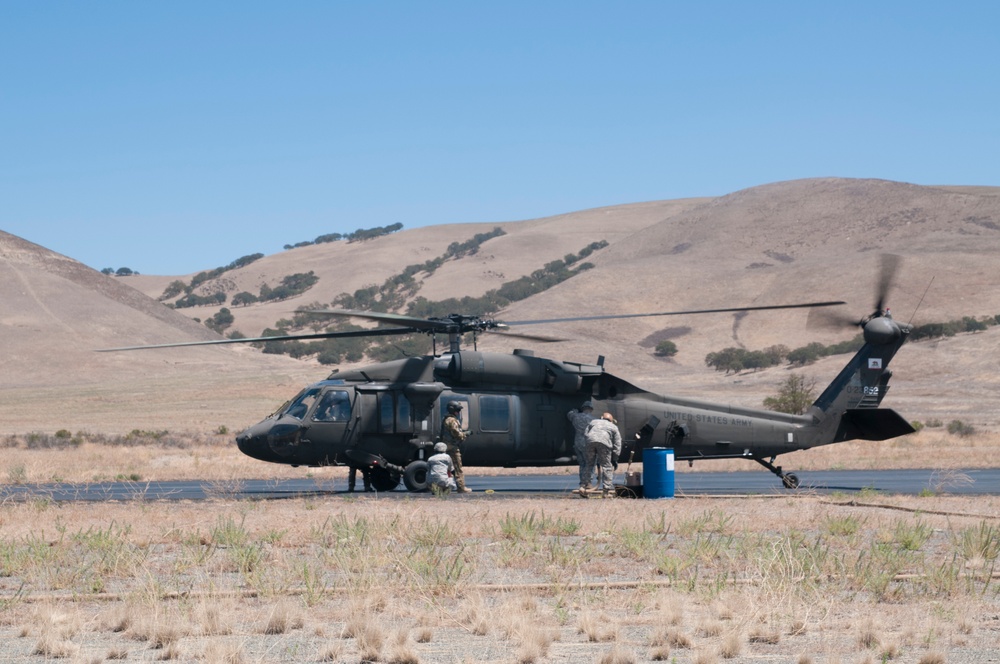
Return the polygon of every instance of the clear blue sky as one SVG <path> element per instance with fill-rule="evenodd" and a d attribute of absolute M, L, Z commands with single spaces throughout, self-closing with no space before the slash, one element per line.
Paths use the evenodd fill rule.
<path fill-rule="evenodd" d="M 336 2 L 40 2 L 6 0 L 0 8 L 0 228 L 95 267 L 129 267 L 142 273 L 177 275 L 218 267 L 249 253 L 270 253 L 319 235 L 402 222 L 408 228 L 430 224 L 519 220 L 614 204 L 726 193 L 775 181 L 819 176 L 872 177 L 926 184 L 1000 185 L 1000 2 L 870 2 L 585 2 Z"/>

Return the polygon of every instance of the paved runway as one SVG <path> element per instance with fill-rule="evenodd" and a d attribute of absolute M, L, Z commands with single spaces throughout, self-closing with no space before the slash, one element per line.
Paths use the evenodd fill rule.
<path fill-rule="evenodd" d="M 724 495 L 791 495 L 795 493 L 846 494 L 867 491 L 889 494 L 917 494 L 928 492 L 961 495 L 1000 495 L 1000 469 L 976 469 L 972 470 L 803 471 L 798 473 L 802 485 L 795 491 L 785 489 L 774 475 L 764 472 L 676 472 L 675 477 L 675 496 Z M 221 497 L 243 499 L 276 499 L 320 495 L 347 495 L 345 482 L 315 478 L 295 480 L 174 481 L 168 482 L 110 482 L 79 484 L 0 484 L 0 500 L 48 500 L 59 502 L 154 500 L 202 500 Z M 475 491 L 469 497 L 483 496 L 488 489 L 495 495 L 567 496 L 577 486 L 574 475 L 479 476 L 472 470 L 467 476 L 467 485 Z M 413 496 L 401 484 L 397 490 L 382 494 L 389 497 Z"/>

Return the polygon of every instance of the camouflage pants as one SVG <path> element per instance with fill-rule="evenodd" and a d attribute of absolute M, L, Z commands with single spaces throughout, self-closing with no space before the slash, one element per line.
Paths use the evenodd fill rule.
<path fill-rule="evenodd" d="M 596 479 L 596 468 L 592 468 L 589 474 L 584 473 L 587 466 L 586 455 L 586 440 L 574 444 L 574 450 L 579 466 L 579 476 L 580 486 L 589 486 L 593 485 Z"/>
<path fill-rule="evenodd" d="M 462 492 L 465 490 L 464 475 L 462 464 L 462 460 L 460 448 L 449 444 L 447 450 L 448 455 L 450 456 L 454 465 L 453 475 L 456 486 L 458 492 Z"/>
<path fill-rule="evenodd" d="M 602 472 L 602 488 L 606 490 L 613 490 L 613 482 L 612 449 L 599 443 L 588 442 L 585 455 L 586 461 L 586 466 L 583 472 L 583 477 L 589 478 L 595 471 L 595 467 L 600 467 Z M 586 487 L 589 483 L 583 484 L 581 478 L 581 486 Z"/>

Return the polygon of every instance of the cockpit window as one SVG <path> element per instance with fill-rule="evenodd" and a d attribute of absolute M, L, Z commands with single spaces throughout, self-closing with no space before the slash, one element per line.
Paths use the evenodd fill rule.
<path fill-rule="evenodd" d="M 310 388 L 300 393 L 289 405 L 283 414 L 292 416 L 302 420 L 315 401 L 319 392 L 319 388 Z"/>
<path fill-rule="evenodd" d="M 351 414 L 351 407 L 350 396 L 347 391 L 339 390 L 332 390 L 325 393 L 322 397 L 313 417 L 313 421 L 324 422 L 337 422 L 350 420 Z"/>

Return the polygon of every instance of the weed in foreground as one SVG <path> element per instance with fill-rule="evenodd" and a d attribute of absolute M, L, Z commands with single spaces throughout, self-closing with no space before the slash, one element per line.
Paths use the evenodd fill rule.
<path fill-rule="evenodd" d="M 637 658 L 635 654 L 629 650 L 624 649 L 616 645 L 609 651 L 603 654 L 598 660 L 599 664 L 636 664 Z"/>
<path fill-rule="evenodd" d="M 246 659 L 244 649 L 241 643 L 222 640 L 211 640 L 206 645 L 201 659 L 208 664 L 242 664 Z"/>
<path fill-rule="evenodd" d="M 578 633 L 585 635 L 589 642 L 612 642 L 617 640 L 619 636 L 617 628 L 606 616 L 602 615 L 598 616 L 588 610 L 581 614 L 578 624 Z"/>
<path fill-rule="evenodd" d="M 365 624 L 358 627 L 355 632 L 355 640 L 362 662 L 377 662 L 382 660 L 385 643 L 385 635 L 383 629 L 379 623 L 373 622 L 366 622 Z"/>
<path fill-rule="evenodd" d="M 752 644 L 754 643 L 772 645 L 777 645 L 780 641 L 780 633 L 774 630 L 767 630 L 759 628 L 751 632 L 748 637 L 748 642 Z"/>
<path fill-rule="evenodd" d="M 230 619 L 234 612 L 234 607 L 225 607 L 217 600 L 204 600 L 196 607 L 194 615 L 195 623 L 200 626 L 200 630 L 203 635 L 210 636 L 226 635 L 231 634 L 233 630 Z"/>
<path fill-rule="evenodd" d="M 650 654 L 650 659 L 653 661 L 670 661 L 670 649 L 666 647 L 661 646 L 653 648 Z"/>
<path fill-rule="evenodd" d="M 858 630 L 857 637 L 857 643 L 862 649 L 873 650 L 877 648 L 882 644 L 878 634 L 878 629 L 874 623 L 870 621 L 861 625 Z"/>
<path fill-rule="evenodd" d="M 271 610 L 263 628 L 263 633 L 270 635 L 284 634 L 293 629 L 300 629 L 304 624 L 304 620 L 295 611 L 289 601 L 279 601 Z"/>
<path fill-rule="evenodd" d="M 715 652 L 705 649 L 701 649 L 695 653 L 693 661 L 694 664 L 718 664 L 718 656 Z"/>
<path fill-rule="evenodd" d="M 535 511 L 517 516 L 507 513 L 499 523 L 501 537 L 516 541 L 534 541 L 545 535 L 565 536 L 574 535 L 580 530 L 580 523 L 574 519 L 564 519 L 560 517 L 555 520 L 545 515 L 543 510 L 538 516 Z"/>
<path fill-rule="evenodd" d="M 732 659 L 739 656 L 742 652 L 743 642 L 741 635 L 737 632 L 730 632 L 723 638 L 719 648 L 719 654 L 725 659 Z"/>
<path fill-rule="evenodd" d="M 850 538 L 856 535 L 860 531 L 864 524 L 864 520 L 854 515 L 845 515 L 843 516 L 829 516 L 825 518 L 821 526 L 822 530 L 830 536 L 840 538 Z"/>
<path fill-rule="evenodd" d="M 901 518 L 894 523 L 892 537 L 893 541 L 905 551 L 914 552 L 922 548 L 933 533 L 933 529 L 926 523 L 919 519 L 912 522 Z"/>

